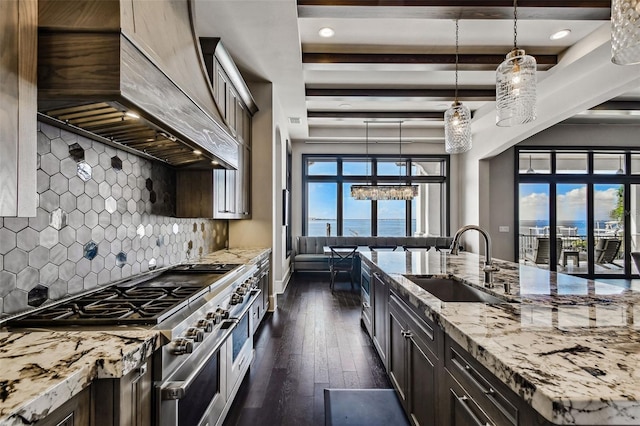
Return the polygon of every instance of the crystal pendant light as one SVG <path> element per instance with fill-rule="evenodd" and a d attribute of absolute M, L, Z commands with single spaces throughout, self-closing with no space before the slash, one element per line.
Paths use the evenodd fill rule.
<path fill-rule="evenodd" d="M 351 197 L 357 200 L 411 200 L 418 195 L 418 185 L 404 185 L 400 183 L 396 185 L 351 185 Z M 402 161 L 402 121 L 399 121 L 399 149 L 400 161 Z M 366 140 L 367 166 L 367 175 L 369 174 L 368 167 L 369 162 L 368 147 L 368 128 L 369 122 L 366 120 Z M 400 174 L 399 179 L 403 176 Z"/>
<path fill-rule="evenodd" d="M 445 111 L 444 119 L 445 141 L 445 152 L 454 154 L 466 152 L 470 150 L 472 146 L 471 127 L 471 113 L 468 107 L 458 101 L 458 59 L 459 41 L 458 37 L 459 29 L 459 24 L 456 18 L 456 33 L 455 44 L 456 48 L 455 65 L 455 94 L 454 101 L 450 108 Z"/>
<path fill-rule="evenodd" d="M 611 30 L 612 62 L 619 65 L 628 65 L 640 63 L 640 3 L 636 0 L 612 0 L 611 13 Z"/>
<path fill-rule="evenodd" d="M 496 125 L 506 127 L 528 123 L 536 119 L 536 59 L 526 54 L 524 50 L 517 47 L 517 0 L 514 0 L 514 49 L 508 53 L 505 60 L 499 66 L 496 73 L 496 104 L 497 110 Z"/>

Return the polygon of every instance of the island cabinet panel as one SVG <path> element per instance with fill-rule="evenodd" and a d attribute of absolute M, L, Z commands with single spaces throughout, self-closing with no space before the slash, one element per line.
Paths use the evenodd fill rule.
<path fill-rule="evenodd" d="M 35 426 L 75 426 L 79 425 L 88 426 L 95 424 L 91 420 L 91 388 L 88 387 L 73 397 L 45 418 L 35 423 Z"/>
<path fill-rule="evenodd" d="M 373 302 L 373 332 L 372 339 L 375 347 L 384 365 L 388 368 L 387 362 L 388 340 L 388 334 L 389 288 L 388 284 L 384 281 L 382 276 L 377 272 L 373 272 L 372 278 L 373 295 L 372 293 Z"/>
<path fill-rule="evenodd" d="M 367 264 L 363 262 L 361 265 L 361 300 L 362 306 L 361 319 L 361 323 L 371 338 L 373 333 L 373 312 L 371 290 L 372 290 L 371 279 L 372 281 L 370 269 Z"/>
<path fill-rule="evenodd" d="M 413 425 L 430 425 L 437 424 L 438 398 L 438 357 L 436 356 L 438 345 L 433 325 L 418 318 L 403 301 L 399 299 L 392 290 L 390 295 L 389 310 L 389 340 L 388 373 L 406 412 Z"/>

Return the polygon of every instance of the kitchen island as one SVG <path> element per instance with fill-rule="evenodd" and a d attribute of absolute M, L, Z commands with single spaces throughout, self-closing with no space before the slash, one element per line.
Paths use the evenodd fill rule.
<path fill-rule="evenodd" d="M 483 286 L 482 257 L 470 253 L 450 254 L 432 250 L 428 252 L 381 252 L 361 253 L 362 262 L 386 282 L 392 295 L 396 294 L 417 314 L 443 332 L 444 340 L 464 351 L 511 392 L 548 422 L 555 424 L 580 424 L 587 425 L 616 424 L 639 425 L 640 418 L 640 294 L 619 287 L 509 262 L 495 261 L 500 270 L 494 274 L 495 287 L 488 289 Z M 443 302 L 408 279 L 405 274 L 454 278 L 501 299 L 505 303 Z M 513 424 L 520 424 L 515 408 L 511 417 Z M 393 337 L 389 346 L 389 358 L 393 353 Z M 495 391 L 487 385 L 485 395 Z M 463 369 L 473 369 L 467 364 Z"/>
<path fill-rule="evenodd" d="M 31 424 L 43 419 L 94 383 L 100 379 L 118 379 L 142 369 L 141 374 L 145 374 L 147 361 L 152 354 L 168 342 L 157 329 L 141 327 L 113 327 L 109 330 L 76 327 L 72 329 L 54 330 L 0 331 L 0 426 Z M 253 264 L 269 256 L 268 248 L 222 250 L 202 257 L 195 263 L 228 263 Z"/>

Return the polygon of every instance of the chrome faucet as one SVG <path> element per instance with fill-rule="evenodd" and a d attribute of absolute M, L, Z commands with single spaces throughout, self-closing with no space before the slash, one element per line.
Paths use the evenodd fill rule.
<path fill-rule="evenodd" d="M 454 236 L 451 246 L 451 254 L 456 256 L 459 252 L 459 242 L 462 234 L 469 230 L 474 229 L 478 231 L 485 239 L 485 261 L 483 269 L 484 273 L 484 283 L 485 287 L 493 287 L 493 272 L 499 271 L 499 267 L 493 265 L 491 253 L 491 240 L 488 233 L 477 225 L 466 225 L 459 229 Z"/>

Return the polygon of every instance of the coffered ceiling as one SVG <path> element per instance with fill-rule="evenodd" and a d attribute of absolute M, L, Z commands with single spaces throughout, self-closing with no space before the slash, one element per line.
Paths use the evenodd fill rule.
<path fill-rule="evenodd" d="M 405 138 L 418 142 L 443 143 L 443 114 L 454 99 L 455 65 L 455 19 L 459 19 L 459 98 L 475 114 L 488 115 L 495 100 L 495 69 L 514 45 L 513 4 L 510 0 L 288 0 L 196 0 L 197 27 L 201 36 L 220 36 L 247 78 L 274 82 L 275 92 L 290 122 L 289 133 L 294 140 L 304 141 L 353 142 L 363 140 L 365 120 L 403 120 Z M 554 73 L 557 79 L 568 66 L 591 54 L 601 44 L 589 42 L 609 30 L 610 0 L 571 1 L 519 0 L 518 4 L 517 45 L 537 58 L 539 83 Z M 601 93 L 595 94 L 592 102 L 580 99 L 587 108 L 570 120 L 580 121 L 637 120 L 639 92 L 627 87 L 624 94 L 604 104 Z M 538 94 L 540 98 L 552 96 L 556 81 Z M 568 37 L 556 40 L 550 38 L 555 32 L 570 29 Z M 319 30 L 326 27 L 334 31 L 333 37 L 320 37 Z M 390 131 L 379 137 L 394 140 L 398 133 Z M 568 74 L 562 78 L 574 79 Z"/>

